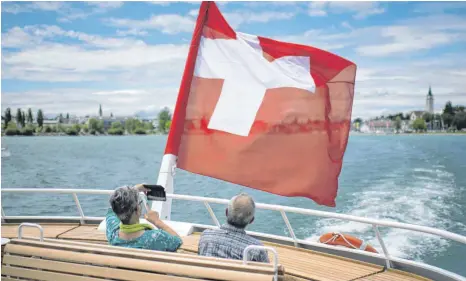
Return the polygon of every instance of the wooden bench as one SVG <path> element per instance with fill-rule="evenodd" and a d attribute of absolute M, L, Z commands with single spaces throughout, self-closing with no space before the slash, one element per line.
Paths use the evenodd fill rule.
<path fill-rule="evenodd" d="M 135 249 L 131 249 L 119 247 L 53 239 L 45 239 L 41 241 L 34 239 L 12 239 L 5 247 L 2 263 L 1 280 L 11 281 L 17 278 L 40 280 L 62 280 L 77 281 L 86 280 L 90 281 L 99 280 L 161 280 L 174 281 L 197 280 L 234 280 L 238 281 L 249 280 L 273 280 L 276 272 L 272 264 L 252 262 L 245 264 L 241 261 L 196 256 L 187 254 L 172 253 Z M 278 280 L 284 280 L 284 268 L 279 264 L 278 269 Z"/>

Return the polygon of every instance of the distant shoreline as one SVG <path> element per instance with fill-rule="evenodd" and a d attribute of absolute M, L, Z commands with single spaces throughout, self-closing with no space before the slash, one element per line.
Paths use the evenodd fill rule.
<path fill-rule="evenodd" d="M 143 136 L 164 135 L 168 135 L 166 134 L 161 133 L 143 134 L 124 134 L 120 135 L 114 134 L 85 134 L 69 135 L 65 133 L 35 133 L 32 135 L 19 135 L 21 134 L 15 135 L 7 135 L 2 133 L 1 137 L 59 137 L 72 137 L 91 136 L 95 137 L 110 136 L 114 137 L 133 136 Z"/>
<path fill-rule="evenodd" d="M 106 134 L 95 134 L 95 135 L 87 133 L 81 133 L 77 135 L 69 135 L 65 133 L 35 133 L 32 135 L 6 135 L 2 133 L 2 137 L 58 137 L 56 136 L 65 137 L 69 137 L 92 136 L 96 137 L 107 136 L 117 137 L 128 136 L 154 136 L 152 135 L 165 136 L 169 134 L 163 133 L 138 134 L 129 134 L 117 135 L 105 133 Z M 390 133 L 383 134 L 377 133 L 363 133 L 350 131 L 350 135 L 365 136 L 421 136 L 431 135 L 444 136 L 448 135 L 461 136 L 466 136 L 466 132 L 452 132 L 446 133 L 448 132 L 432 133 L 398 133 L 400 134 Z"/>
<path fill-rule="evenodd" d="M 466 132 L 452 132 L 446 133 L 448 132 L 432 133 L 398 133 L 400 134 L 392 133 L 388 133 L 384 134 L 378 133 L 366 133 L 354 132 L 350 132 L 350 135 L 357 135 L 376 136 L 416 136 L 425 135 L 423 136 L 430 135 L 436 135 L 440 136 L 451 135 L 460 135 L 466 136 Z"/>

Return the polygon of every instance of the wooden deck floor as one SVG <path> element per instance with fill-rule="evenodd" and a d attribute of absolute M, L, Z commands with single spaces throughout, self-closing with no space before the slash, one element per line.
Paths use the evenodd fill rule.
<path fill-rule="evenodd" d="M 272 243 L 264 242 L 268 246 L 274 247 L 277 251 L 279 256 L 279 262 L 284 266 L 288 281 L 289 280 L 346 281 L 354 280 L 369 281 L 426 281 L 431 280 L 414 275 L 394 270 L 384 270 L 383 267 L 336 256 Z M 107 243 L 106 238 L 104 233 L 98 231 L 96 225 L 60 224 L 40 224 L 44 229 L 45 237 L 52 238 L 94 243 Z M 197 254 L 199 235 L 195 234 L 183 238 L 183 244 L 179 252 Z M 17 224 L 3 224 L 1 230 L 1 237 L 6 238 L 17 238 Z M 23 235 L 36 237 L 40 234 L 38 230 L 30 228 L 25 228 Z M 271 255 L 270 260 L 274 259 Z"/>

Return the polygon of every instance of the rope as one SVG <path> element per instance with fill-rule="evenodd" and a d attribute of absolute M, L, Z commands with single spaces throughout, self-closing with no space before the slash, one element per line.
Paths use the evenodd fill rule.
<path fill-rule="evenodd" d="M 329 239 L 327 241 L 323 242 L 322 243 L 326 244 L 330 242 L 335 242 L 335 241 L 340 235 L 342 238 L 347 244 L 355 249 L 357 249 L 365 250 L 365 247 L 362 249 L 359 247 L 354 246 L 354 245 L 347 240 L 344 235 L 338 232 L 333 232 L 333 236 Z M 366 244 L 364 242 L 364 240 L 362 240 L 361 248 L 363 245 L 366 246 Z"/>

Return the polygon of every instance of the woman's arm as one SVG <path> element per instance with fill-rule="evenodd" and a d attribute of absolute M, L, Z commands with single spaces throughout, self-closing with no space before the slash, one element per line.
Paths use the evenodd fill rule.
<path fill-rule="evenodd" d="M 156 226 L 157 228 L 161 229 L 174 236 L 180 237 L 180 235 L 170 227 L 167 225 L 161 220 L 160 220 L 158 212 L 151 210 L 148 208 L 150 211 L 145 215 L 145 219 Z"/>

